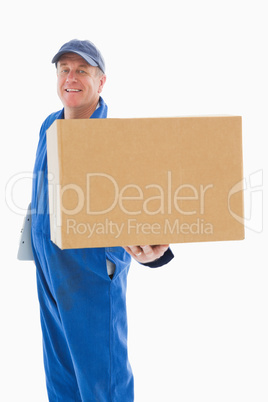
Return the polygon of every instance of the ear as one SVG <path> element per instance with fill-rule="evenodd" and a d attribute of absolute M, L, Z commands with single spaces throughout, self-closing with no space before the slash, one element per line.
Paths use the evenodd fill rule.
<path fill-rule="evenodd" d="M 100 78 L 99 84 L 98 93 L 101 93 L 103 89 L 104 85 L 106 81 L 106 76 L 104 73 Z"/>

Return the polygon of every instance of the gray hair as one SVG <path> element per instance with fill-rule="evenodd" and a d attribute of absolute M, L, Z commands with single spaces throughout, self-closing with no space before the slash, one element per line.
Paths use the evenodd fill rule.
<path fill-rule="evenodd" d="M 96 75 L 99 76 L 105 75 L 103 71 L 101 70 L 102 69 L 97 66 L 96 69 Z"/>

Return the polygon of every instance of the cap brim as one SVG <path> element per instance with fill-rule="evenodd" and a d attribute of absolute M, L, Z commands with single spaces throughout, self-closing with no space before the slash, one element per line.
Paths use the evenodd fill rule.
<path fill-rule="evenodd" d="M 66 50 L 58 52 L 54 57 L 53 56 L 52 63 L 57 63 L 62 55 L 66 54 L 67 53 L 73 53 L 77 54 L 83 58 L 88 64 L 92 66 L 97 67 L 98 65 L 93 59 L 86 54 L 82 52 L 71 50 L 73 49 L 68 49 Z"/>

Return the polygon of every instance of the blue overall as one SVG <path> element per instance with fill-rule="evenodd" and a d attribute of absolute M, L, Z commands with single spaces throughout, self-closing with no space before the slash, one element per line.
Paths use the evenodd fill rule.
<path fill-rule="evenodd" d="M 48 199 L 46 132 L 54 120 L 64 118 L 64 109 L 50 115 L 44 122 L 41 128 L 34 171 L 32 198 L 32 244 L 37 273 L 37 282 L 43 340 L 43 352 L 48 396 L 50 402 L 73 402 L 77 401 L 90 402 L 132 402 L 134 398 L 133 375 L 128 359 L 127 341 L 126 286 L 131 257 L 122 247 L 60 250 L 50 239 Z M 107 118 L 107 107 L 101 97 L 100 106 L 90 118 Z M 145 264 L 151 267 L 157 267 L 169 262 L 173 255 L 170 249 L 160 259 L 153 263 Z M 106 258 L 116 265 L 114 276 L 111 280 L 107 271 Z"/>

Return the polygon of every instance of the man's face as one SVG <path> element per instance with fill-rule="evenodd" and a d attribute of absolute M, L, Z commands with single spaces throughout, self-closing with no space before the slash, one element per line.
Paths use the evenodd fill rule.
<path fill-rule="evenodd" d="M 65 108 L 85 110 L 95 104 L 97 101 L 104 85 L 106 79 L 106 75 L 100 75 L 97 68 L 89 65 L 82 57 L 74 53 L 65 53 L 60 59 L 57 64 L 57 92 Z"/>

